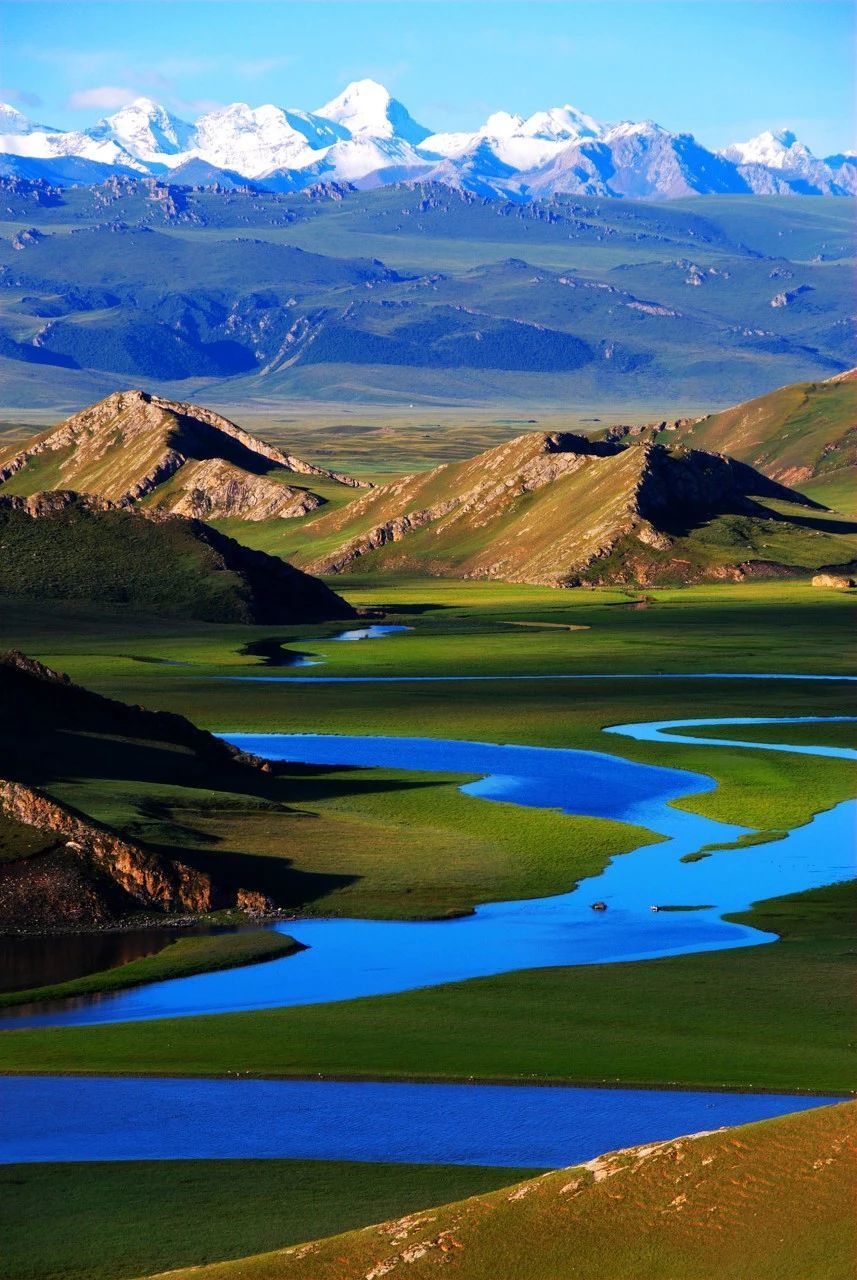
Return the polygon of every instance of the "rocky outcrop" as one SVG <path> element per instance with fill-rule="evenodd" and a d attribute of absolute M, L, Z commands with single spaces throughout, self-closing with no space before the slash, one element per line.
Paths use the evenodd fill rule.
<path fill-rule="evenodd" d="M 53 833 L 62 838 L 66 849 L 74 853 L 80 862 L 88 863 L 118 886 L 136 908 L 170 912 L 204 912 L 231 905 L 226 895 L 218 891 L 207 874 L 179 862 L 158 858 L 28 786 L 0 778 L 0 813 L 40 831 Z"/>
<path fill-rule="evenodd" d="M 256 791 L 253 774 L 270 771 L 270 764 L 238 750 L 173 713 L 156 712 L 108 699 L 77 686 L 68 677 L 17 651 L 0 659 L 0 700 L 5 714 L 0 729 L 0 822 L 11 823 L 51 837 L 21 844 L 31 851 L 0 864 L 0 927 L 22 928 L 62 924 L 93 925 L 144 913 L 199 914 L 231 907 L 252 915 L 268 914 L 276 907 L 265 894 L 222 873 L 201 870 L 184 859 L 145 846 L 52 795 L 45 778 L 66 777 L 83 741 L 115 742 L 117 751 L 141 742 L 177 762 L 191 757 L 198 775 Z"/>
<path fill-rule="evenodd" d="M 857 587 L 857 581 L 854 577 L 830 573 L 821 573 L 812 577 L 811 582 L 812 587 L 839 589 L 847 589 Z"/>
<path fill-rule="evenodd" d="M 189 476 L 182 484 L 180 494 L 167 500 L 163 508 L 174 513 L 203 520 L 237 518 L 253 521 L 302 517 L 321 506 L 323 500 L 312 492 L 279 483 L 274 479 L 252 474 L 219 459 L 210 459 L 188 468 Z"/>

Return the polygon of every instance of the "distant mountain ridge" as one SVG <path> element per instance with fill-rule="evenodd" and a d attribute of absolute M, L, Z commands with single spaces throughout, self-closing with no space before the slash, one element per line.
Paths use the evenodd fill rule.
<path fill-rule="evenodd" d="M 434 181 L 487 195 L 524 200 L 559 194 L 670 199 L 698 193 L 857 195 L 857 155 L 849 152 L 819 159 L 788 130 L 769 131 L 714 153 L 686 133 L 674 133 L 651 121 L 604 124 L 569 104 L 536 112 L 528 118 L 498 110 L 476 130 L 436 133 L 416 121 L 382 84 L 366 79 L 350 83 L 341 94 L 314 111 L 234 103 L 206 112 L 193 123 L 181 119 L 153 100 L 142 96 L 85 130 L 64 131 L 35 123 L 11 106 L 0 104 L 0 173 L 47 179 L 58 184 L 102 181 L 111 174 L 171 176 L 173 181 L 213 183 L 243 179 L 269 190 L 298 191 L 319 182 L 348 182 L 368 189 L 404 180 Z"/>

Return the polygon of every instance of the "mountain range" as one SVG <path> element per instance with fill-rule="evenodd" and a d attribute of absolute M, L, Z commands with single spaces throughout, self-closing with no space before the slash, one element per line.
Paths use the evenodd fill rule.
<path fill-rule="evenodd" d="M 605 124 L 569 105 L 539 111 L 526 118 L 499 110 L 472 131 L 431 132 L 380 84 L 367 78 L 348 85 L 342 93 L 314 111 L 235 103 L 206 112 L 193 123 L 179 118 L 150 98 L 142 96 L 84 130 L 65 131 L 33 122 L 14 107 L 0 104 L 0 173 L 28 178 L 44 178 L 59 185 L 102 181 L 111 175 L 167 176 L 177 185 L 245 185 L 287 193 L 334 181 L 368 189 L 402 181 L 438 182 L 485 196 L 527 200 L 561 194 L 666 199 L 698 194 L 857 194 L 857 154 L 848 152 L 819 159 L 789 130 L 769 131 L 719 151 L 708 150 L 688 133 L 674 133 L 651 121 Z"/>
<path fill-rule="evenodd" d="M 295 193 L 182 188 L 153 177 L 111 178 L 99 185 L 59 188 L 41 180 L 0 176 L 0 367 L 6 405 L 45 405 L 70 412 L 123 386 L 143 386 L 172 400 L 233 406 L 294 396 L 335 401 L 476 402 L 589 404 L 673 416 L 737 402 L 797 380 L 824 380 L 857 364 L 853 319 L 853 260 L 857 252 L 852 201 L 795 196 L 759 197 L 698 196 L 684 200 L 648 202 L 568 195 L 527 202 L 493 199 L 434 183 L 397 184 L 367 192 L 329 184 Z"/>

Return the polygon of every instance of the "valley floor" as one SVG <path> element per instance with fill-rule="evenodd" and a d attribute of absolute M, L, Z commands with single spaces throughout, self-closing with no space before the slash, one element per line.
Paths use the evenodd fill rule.
<path fill-rule="evenodd" d="M 608 724 L 711 716 L 834 716 L 853 713 L 853 686 L 842 680 L 787 679 L 788 675 L 844 677 L 851 672 L 852 594 L 788 583 L 652 591 L 646 599 L 620 590 L 560 592 L 492 583 L 349 583 L 348 599 L 413 629 L 376 641 L 341 643 L 333 626 L 290 629 L 190 624 L 9 601 L 0 616 L 0 646 L 20 648 L 100 693 L 180 713 L 213 730 L 426 736 L 595 750 L 712 776 L 717 789 L 679 801 L 680 808 L 768 833 L 786 832 L 857 792 L 849 761 L 706 744 L 706 726 L 692 730 L 700 743 L 641 742 L 602 733 Z M 638 963 L 531 970 L 379 998 L 177 1021 L 0 1033 L 0 1070 L 8 1072 L 280 1076 L 612 1083 L 837 1092 L 853 1089 L 853 1008 L 844 979 L 854 956 L 852 885 L 837 885 L 758 904 L 743 919 L 781 938 L 769 945 Z M 297 914 L 413 918 L 465 911 L 480 902 L 560 893 L 647 837 L 639 826 L 488 803 L 460 793 L 461 775 L 297 767 L 244 793 L 213 789 L 137 743 L 78 743 L 48 761 L 37 785 L 93 817 L 205 866 L 230 858 L 280 893 Z M 169 1255 L 126 1251 L 116 1277 L 263 1251 L 498 1186 L 497 1171 L 408 1171 L 399 1187 L 381 1170 L 370 1194 L 358 1171 L 339 1182 L 336 1168 L 283 1171 L 310 1189 L 322 1177 L 322 1217 L 300 1200 L 275 1239 L 268 1222 L 206 1239 L 186 1233 Z M 172 1163 L 140 1172 L 153 1186 L 151 1205 L 217 1203 L 219 1170 Z M 39 1172 L 9 1170 L 20 1221 L 33 1222 L 41 1196 L 58 1205 L 67 1174 L 47 1166 Z M 107 1273 L 91 1251 L 75 1245 L 65 1272 L 34 1255 L 15 1260 L 15 1277 L 101 1280 Z M 753 726 L 754 740 L 851 745 L 851 725 Z M 322 1251 L 314 1261 L 262 1262 L 229 1275 L 344 1276 Z M 245 651 L 262 640 L 311 655 L 321 666 L 272 666 Z M 801 1253 L 801 1278 L 840 1276 L 841 1239 L 826 1254 Z M 113 1223 L 93 1226 L 92 1240 L 131 1237 L 140 1229 L 123 1208 Z M 254 1197 L 259 1166 L 240 1173 L 234 1194 Z M 782 1258 L 754 1275 L 796 1280 Z M 794 1151 L 804 1139 L 786 1126 L 776 1150 Z M 673 1276 L 623 1263 L 614 1274 Z M 721 1277 L 707 1254 L 693 1275 Z M 770 1151 L 745 1176 L 765 1177 Z M 499 1275 L 470 1262 L 461 1276 Z"/>

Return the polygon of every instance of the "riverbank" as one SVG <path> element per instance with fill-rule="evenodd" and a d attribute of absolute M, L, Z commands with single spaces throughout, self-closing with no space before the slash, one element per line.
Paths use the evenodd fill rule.
<path fill-rule="evenodd" d="M 857 886 L 852 882 L 758 904 L 738 921 L 780 936 L 776 944 L 633 963 L 522 971 L 417 991 L 326 1005 L 104 1026 L 4 1032 L 0 1036 L 0 1072 L 65 1073 L 198 1076 L 331 1077 L 346 1079 L 587 1083 L 742 1090 L 848 1092 L 857 1086 L 851 1041 L 853 1017 L 852 985 L 857 976 Z"/>
<path fill-rule="evenodd" d="M 0 1009 L 93 996 L 101 996 L 151 983 L 248 966 L 291 955 L 302 949 L 301 944 L 288 935 L 270 930 L 246 931 L 203 937 L 179 938 L 154 955 L 139 958 L 116 967 L 58 983 L 0 994 Z"/>

